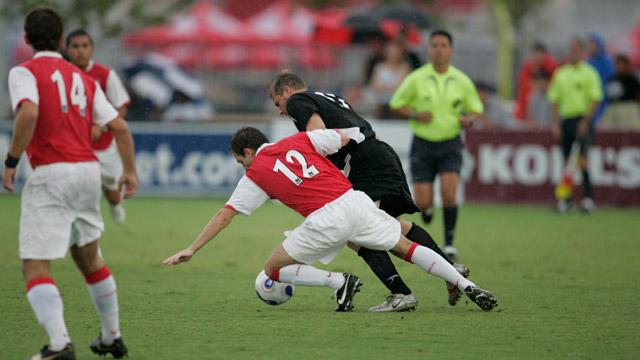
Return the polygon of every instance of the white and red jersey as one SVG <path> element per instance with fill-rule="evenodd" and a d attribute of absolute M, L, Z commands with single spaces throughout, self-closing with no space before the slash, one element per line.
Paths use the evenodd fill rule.
<path fill-rule="evenodd" d="M 116 109 L 126 106 L 130 103 L 130 98 L 122 82 L 115 71 L 106 66 L 90 61 L 86 71 L 89 76 L 97 81 L 102 89 L 105 93 L 108 100 Z M 101 137 L 97 140 L 93 142 L 93 146 L 94 150 L 104 150 L 108 148 L 113 140 L 113 134 L 109 131 L 103 131 Z"/>
<path fill-rule="evenodd" d="M 107 100 L 99 86 L 80 69 L 64 60 L 58 52 L 43 51 L 35 54 L 33 59 L 11 69 L 9 76 L 9 89 L 13 110 L 17 111 L 19 105 L 25 101 L 30 101 L 38 106 L 38 117 L 35 131 L 26 151 L 32 167 L 59 162 L 72 162 L 95 161 L 90 135 L 92 124 L 104 126 L 117 117 L 117 113 Z"/>
<path fill-rule="evenodd" d="M 273 144 L 266 144 L 259 148 L 255 157 L 225 207 L 231 208 L 241 213 L 248 215 L 269 199 L 277 199 L 305 217 L 341 196 L 352 188 L 351 184 L 342 172 L 329 161 L 325 156 L 337 152 L 341 147 L 341 136 L 335 129 L 299 133 L 281 140 Z"/>

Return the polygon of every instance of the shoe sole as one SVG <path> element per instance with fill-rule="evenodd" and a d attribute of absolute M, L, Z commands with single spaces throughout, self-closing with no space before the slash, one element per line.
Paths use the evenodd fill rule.
<path fill-rule="evenodd" d="M 484 311 L 489 311 L 498 306 L 496 297 L 488 297 L 484 294 L 480 294 L 476 298 L 472 300 Z"/>
<path fill-rule="evenodd" d="M 361 279 L 357 279 L 355 284 L 351 293 L 347 295 L 350 299 L 342 306 L 338 305 L 338 306 L 335 311 L 340 312 L 347 312 L 353 310 L 354 307 L 352 303 L 353 298 L 355 294 L 359 292 L 362 285 Z"/>

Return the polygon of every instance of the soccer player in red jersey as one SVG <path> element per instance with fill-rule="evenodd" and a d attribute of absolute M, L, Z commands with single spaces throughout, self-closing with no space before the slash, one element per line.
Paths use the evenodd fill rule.
<path fill-rule="evenodd" d="M 426 272 L 455 284 L 484 310 L 489 310 L 496 306 L 497 300 L 491 293 L 478 287 L 459 273 L 452 265 L 434 251 L 411 241 L 402 235 L 400 223 L 382 210 L 363 192 L 354 190 L 346 176 L 325 157 L 337 152 L 351 140 L 362 142 L 365 138 L 358 128 L 321 130 L 301 132 L 272 144 L 268 143 L 267 139 L 258 129 L 246 127 L 239 130 L 231 139 L 231 153 L 245 169 L 245 173 L 225 206 L 216 213 L 189 247 L 164 260 L 166 265 L 175 265 L 190 260 L 194 254 L 229 224 L 237 213 L 248 215 L 269 199 L 277 199 L 306 218 L 302 224 L 287 234 L 287 238 L 275 248 L 265 265 L 264 271 L 272 280 L 297 285 L 330 287 L 336 291 L 337 311 L 348 311 L 353 308 L 352 299 L 362 283 L 357 276 L 347 273 L 343 274 L 327 272 L 308 265 L 318 260 L 326 264 L 333 260 L 347 242 L 363 247 L 385 251 L 389 250 L 407 261 L 415 264 Z"/>
<path fill-rule="evenodd" d="M 115 71 L 106 66 L 96 63 L 92 59 L 94 48 L 93 40 L 84 29 L 77 29 L 67 34 L 65 52 L 72 63 L 98 82 L 101 88 L 105 93 L 108 100 L 116 109 L 121 117 L 125 117 L 130 100 L 129 96 L 122 82 Z M 122 164 L 113 135 L 108 129 L 102 129 L 95 124 L 92 130 L 94 151 L 100 163 L 103 189 L 105 197 L 109 204 L 113 221 L 122 224 L 125 220 L 126 214 L 122 202 L 121 194 L 118 190 L 118 181 L 122 173 Z"/>
<path fill-rule="evenodd" d="M 64 257 L 69 248 L 77 266 L 85 278 L 88 290 L 101 320 L 101 336 L 90 344 L 92 352 L 103 355 L 109 353 L 118 358 L 126 354 L 127 350 L 120 333 L 116 283 L 109 269 L 99 254 L 99 239 L 104 227 L 100 211 L 100 169 L 91 144 L 91 129 L 94 124 L 112 130 L 125 168 L 119 184 L 125 188 L 125 197 L 133 196 L 138 186 L 133 151 L 133 141 L 126 123 L 109 103 L 100 87 L 81 70 L 63 59 L 57 51 L 62 42 L 63 26 L 62 20 L 56 12 L 47 8 L 39 8 L 30 12 L 25 19 L 25 40 L 32 47 L 35 54 L 33 59 L 11 69 L 8 78 L 11 101 L 15 116 L 13 136 L 3 171 L 3 187 L 9 191 L 15 191 L 16 167 L 21 155 L 25 150 L 33 170 L 22 191 L 21 213 L 19 235 L 19 249 L 27 290 L 27 297 L 39 323 L 46 329 L 50 342 L 32 359 L 75 359 L 75 353 L 64 320 L 62 299 L 50 272 L 50 261 Z"/>

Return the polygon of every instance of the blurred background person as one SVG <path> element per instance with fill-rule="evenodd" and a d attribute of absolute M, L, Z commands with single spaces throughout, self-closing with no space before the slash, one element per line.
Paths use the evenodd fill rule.
<path fill-rule="evenodd" d="M 608 102 L 607 110 L 604 115 L 602 122 L 603 127 L 614 128 L 627 128 L 640 129 L 640 83 L 637 77 L 632 70 L 629 58 L 622 54 L 615 57 L 615 72 L 607 84 L 606 89 L 606 98 Z"/>
<path fill-rule="evenodd" d="M 529 128 L 549 128 L 552 116 L 552 106 L 547 97 L 547 93 L 550 80 L 550 75 L 545 69 L 541 69 L 534 75 L 533 90 L 530 95 L 528 102 L 527 117 L 526 115 L 525 126 Z"/>
<path fill-rule="evenodd" d="M 482 114 L 478 116 L 478 123 L 473 127 L 490 128 L 496 128 L 511 129 L 521 127 L 521 126 L 505 108 L 502 101 L 498 95 L 495 88 L 489 84 L 481 82 L 477 82 L 476 87 L 484 108 L 484 110 Z"/>
<path fill-rule="evenodd" d="M 411 70 L 409 64 L 406 60 L 406 55 L 405 50 L 400 42 L 392 41 L 385 44 L 385 56 L 383 61 L 376 64 L 373 71 L 370 83 L 370 89 L 374 94 L 376 101 L 376 116 L 380 118 L 392 118 L 393 114 L 389 107 L 389 102 L 394 92 Z"/>
<path fill-rule="evenodd" d="M 575 142 L 579 147 L 578 165 L 582 174 L 583 196 L 581 207 L 585 212 L 591 212 L 595 209 L 591 180 L 587 165 L 588 148 L 593 140 L 594 130 L 594 117 L 598 110 L 603 97 L 602 88 L 599 75 L 593 67 L 583 60 L 584 54 L 584 44 L 581 39 L 576 38 L 571 41 L 569 57 L 569 62 L 558 69 L 553 75 L 547 96 L 552 105 L 552 123 L 551 130 L 554 137 L 559 140 L 565 165 L 566 166 Z M 558 199 L 557 211 L 561 213 L 567 212 L 572 206 L 572 200 L 570 196 L 568 199 Z"/>
<path fill-rule="evenodd" d="M 612 59 L 606 52 L 606 47 L 605 42 L 601 35 L 594 33 L 590 33 L 588 40 L 588 63 L 595 68 L 600 78 L 600 83 L 602 88 L 602 92 L 604 93 L 605 87 L 615 70 Z M 593 118 L 593 122 L 596 127 L 600 121 L 606 109 L 607 103 L 606 98 L 600 102 L 599 107 Z"/>
<path fill-rule="evenodd" d="M 546 71 L 550 77 L 557 67 L 557 63 L 553 56 L 549 53 L 545 44 L 539 41 L 534 44 L 532 49 L 533 53 L 521 66 L 518 77 L 518 86 L 514 114 L 517 119 L 522 121 L 526 121 L 530 96 L 534 88 L 534 78 L 535 74 L 542 70 Z"/>
<path fill-rule="evenodd" d="M 70 32 L 66 38 L 65 52 L 70 62 L 77 66 L 98 83 L 105 93 L 108 100 L 118 112 L 120 117 L 124 118 L 127 113 L 127 108 L 130 103 L 130 99 L 128 93 L 116 72 L 108 67 L 93 61 L 94 46 L 93 39 L 84 29 L 77 29 Z M 114 222 L 121 224 L 125 222 L 126 214 L 118 184 L 123 171 L 122 164 L 113 135 L 108 129 L 101 129 L 98 125 L 93 125 L 92 130 L 93 147 L 100 164 L 101 178 L 104 195 L 109 205 L 111 216 Z"/>
<path fill-rule="evenodd" d="M 474 85 L 467 75 L 450 64 L 453 53 L 453 38 L 447 31 L 437 30 L 430 34 L 429 54 L 430 62 L 409 74 L 394 94 L 390 102 L 390 107 L 403 117 L 409 120 L 409 125 L 414 135 L 411 150 L 411 171 L 413 178 L 416 204 L 421 211 L 424 222 L 429 224 L 433 217 L 433 197 L 435 176 L 439 175 L 444 217 L 445 241 L 444 253 L 452 260 L 457 257 L 458 251 L 453 245 L 455 230 L 458 214 L 457 193 L 462 163 L 462 152 L 464 145 L 461 135 L 461 130 L 470 127 L 483 111 L 483 106 Z"/>

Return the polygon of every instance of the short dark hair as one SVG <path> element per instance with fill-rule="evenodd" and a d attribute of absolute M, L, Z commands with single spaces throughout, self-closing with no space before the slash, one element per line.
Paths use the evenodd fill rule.
<path fill-rule="evenodd" d="M 72 40 L 76 37 L 83 36 L 87 36 L 92 46 L 93 44 L 93 40 L 91 36 L 84 29 L 80 28 L 79 28 L 74 30 L 69 33 L 68 34 L 65 41 L 65 47 L 69 47 L 70 44 Z"/>
<path fill-rule="evenodd" d="M 615 58 L 615 62 L 619 62 L 624 64 L 625 65 L 630 65 L 630 59 L 624 54 L 618 54 Z"/>
<path fill-rule="evenodd" d="M 450 45 L 453 46 L 453 38 L 451 34 L 447 31 L 443 30 L 434 30 L 430 35 L 430 39 L 432 39 L 437 36 L 443 36 L 447 38 L 449 42 Z"/>
<path fill-rule="evenodd" d="M 307 87 L 303 79 L 298 75 L 288 70 L 283 70 L 272 82 L 269 88 L 269 95 L 278 95 L 282 94 L 285 86 L 295 89 L 303 89 Z"/>
<path fill-rule="evenodd" d="M 533 50 L 536 51 L 543 52 L 547 52 L 547 48 L 545 44 L 544 43 L 540 41 L 536 41 L 533 45 Z"/>
<path fill-rule="evenodd" d="M 234 154 L 239 155 L 243 155 L 243 150 L 246 148 L 256 150 L 262 145 L 269 142 L 267 138 L 259 129 L 253 127 L 247 126 L 240 129 L 234 134 L 231 140 L 230 147 L 230 151 Z"/>
<path fill-rule="evenodd" d="M 28 40 L 31 46 L 37 51 L 41 51 L 46 50 L 55 51 L 59 50 L 60 42 L 63 32 L 63 21 L 59 14 L 50 8 L 42 7 L 38 7 L 27 14 L 24 24 L 24 29 Z"/>

